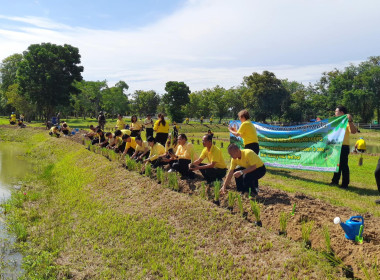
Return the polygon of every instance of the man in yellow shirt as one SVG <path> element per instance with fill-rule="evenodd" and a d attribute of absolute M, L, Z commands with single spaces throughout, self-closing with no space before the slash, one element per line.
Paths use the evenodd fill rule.
<path fill-rule="evenodd" d="M 350 151 L 349 146 L 349 137 L 350 133 L 355 134 L 357 131 L 352 119 L 351 115 L 347 113 L 347 109 L 343 106 L 338 106 L 335 111 L 335 116 L 339 117 L 340 116 L 347 114 L 348 123 L 343 141 L 341 150 L 339 167 L 339 171 L 335 173 L 330 184 L 331 185 L 339 185 L 339 181 L 342 174 L 342 184 L 339 188 L 347 189 L 350 181 L 349 175 L 348 156 Z"/>
<path fill-rule="evenodd" d="M 237 190 L 243 192 L 249 192 L 249 189 L 251 189 L 251 194 L 257 195 L 259 186 L 257 181 L 264 176 L 266 172 L 266 169 L 264 164 L 258 155 L 250 149 L 246 149 L 240 150 L 236 144 L 229 144 L 228 151 L 231 157 L 232 157 L 229 171 L 221 189 L 221 194 L 225 193 L 226 187 L 231 181 L 232 176 L 234 176 L 236 182 Z"/>
<path fill-rule="evenodd" d="M 149 151 L 149 146 L 147 141 L 143 141 L 140 135 L 135 137 L 136 146 L 134 154 L 130 157 L 132 158 L 136 160 L 136 161 L 143 160 L 143 158 L 148 157 L 149 157 L 150 152 Z"/>
<path fill-rule="evenodd" d="M 358 151 L 360 152 L 363 153 L 366 151 L 366 143 L 364 139 L 363 138 L 362 136 L 359 140 L 358 139 L 355 145 L 355 152 L 359 152 Z"/>
<path fill-rule="evenodd" d="M 137 144 L 135 138 L 130 136 L 131 135 L 125 134 L 122 136 L 123 143 L 120 147 L 120 152 L 122 152 L 124 156 L 127 154 L 131 157 L 135 152 Z"/>
<path fill-rule="evenodd" d="M 226 173 L 227 167 L 224 161 L 221 150 L 212 143 L 212 136 L 207 134 L 202 138 L 204 148 L 200 156 L 196 161 L 189 165 L 189 168 L 191 171 L 200 170 L 203 176 L 209 184 L 216 180 L 222 180 Z M 209 164 L 202 164 L 202 161 L 207 157 Z"/>
<path fill-rule="evenodd" d="M 164 159 L 165 161 L 170 163 L 171 167 L 172 168 L 168 171 L 171 172 L 177 171 L 182 175 L 181 179 L 185 179 L 188 178 L 193 179 L 195 176 L 194 172 L 193 172 L 189 170 L 189 166 L 194 158 L 194 148 L 192 144 L 187 142 L 187 136 L 184 134 L 180 134 L 178 137 L 178 141 L 179 145 L 176 152 L 172 154 L 169 155 L 172 156 L 168 159 Z"/>
<path fill-rule="evenodd" d="M 147 114 L 147 118 L 145 119 L 144 124 L 146 134 L 146 138 L 147 140 L 149 136 L 152 136 L 153 138 L 153 121 L 150 114 Z"/>

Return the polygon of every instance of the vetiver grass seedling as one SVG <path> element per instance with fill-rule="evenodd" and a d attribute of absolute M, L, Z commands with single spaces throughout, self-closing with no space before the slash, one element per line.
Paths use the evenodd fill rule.
<path fill-rule="evenodd" d="M 288 214 L 284 212 L 281 212 L 280 215 L 279 219 L 280 225 L 280 229 L 279 234 L 281 235 L 285 235 L 286 237 L 287 231 L 286 233 L 287 228 L 288 216 Z"/>
<path fill-rule="evenodd" d="M 323 228 L 323 235 L 325 240 L 326 252 L 331 254 L 332 252 L 333 254 L 333 251 L 331 247 L 331 240 L 329 230 L 327 226 L 325 225 Z"/>
<path fill-rule="evenodd" d="M 156 170 L 156 175 L 158 184 L 161 184 L 164 180 L 164 172 L 162 168 L 160 167 L 159 166 Z"/>
<path fill-rule="evenodd" d="M 150 163 L 148 161 L 148 164 L 146 164 L 145 169 L 145 176 L 149 177 L 150 179 L 152 175 L 152 167 Z"/>
<path fill-rule="evenodd" d="M 215 180 L 217 181 L 214 181 L 214 201 L 213 201 L 216 205 L 220 206 L 220 194 L 221 182 L 219 180 Z"/>
<path fill-rule="evenodd" d="M 241 195 L 237 195 L 237 198 L 239 210 L 241 217 L 246 218 L 247 216 L 247 212 L 244 212 L 243 202 L 242 201 L 242 197 Z"/>
<path fill-rule="evenodd" d="M 236 197 L 236 193 L 232 191 L 231 190 L 228 194 L 228 209 L 232 212 Z"/>
<path fill-rule="evenodd" d="M 311 221 L 307 222 L 303 222 L 302 225 L 302 237 L 303 243 L 305 247 L 306 248 L 310 249 L 311 247 L 310 234 L 314 224 L 314 221 Z"/>
<path fill-rule="evenodd" d="M 136 169 L 136 162 L 132 159 L 128 157 L 128 160 L 127 158 L 126 163 L 128 170 L 132 171 Z"/>
<path fill-rule="evenodd" d="M 139 173 L 141 171 L 142 167 L 142 162 L 140 161 L 139 160 L 136 164 L 136 169 Z"/>
<path fill-rule="evenodd" d="M 255 200 L 252 200 L 250 201 L 251 209 L 254 215 L 256 220 L 255 223 L 257 226 L 262 227 L 261 216 L 260 218 L 261 212 L 261 208 L 259 203 Z"/>
<path fill-rule="evenodd" d="M 176 172 L 170 172 L 168 175 L 168 182 L 169 188 L 171 188 L 176 191 L 180 191 L 179 190 L 178 180 Z"/>

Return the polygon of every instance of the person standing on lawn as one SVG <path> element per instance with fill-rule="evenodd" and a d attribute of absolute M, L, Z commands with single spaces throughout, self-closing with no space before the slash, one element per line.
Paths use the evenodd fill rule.
<path fill-rule="evenodd" d="M 169 123 L 165 120 L 164 115 L 165 114 L 160 113 L 158 116 L 158 120 L 155 122 L 153 130 L 156 132 L 156 135 L 155 140 L 163 146 L 167 145 L 166 144 L 166 142 L 168 138 L 169 130 Z"/>
<path fill-rule="evenodd" d="M 238 118 L 240 119 L 241 123 L 239 130 L 238 129 L 237 131 L 235 127 L 228 127 L 229 131 L 235 136 L 237 137 L 241 137 L 243 139 L 244 149 L 250 149 L 254 151 L 258 156 L 259 152 L 259 149 L 258 138 L 255 126 L 254 126 L 250 120 L 250 116 L 248 111 L 247 110 L 243 110 L 238 113 Z"/>
<path fill-rule="evenodd" d="M 337 117 L 347 115 L 348 121 L 344 138 L 342 145 L 340 157 L 339 167 L 339 171 L 334 173 L 332 180 L 330 184 L 334 186 L 338 186 L 341 175 L 342 175 L 342 183 L 339 187 L 347 190 L 349 184 L 350 178 L 348 162 L 348 156 L 350 152 L 349 143 L 350 143 L 349 136 L 350 138 L 350 133 L 355 134 L 357 131 L 355 125 L 353 124 L 353 120 L 351 115 L 347 113 L 347 109 L 343 106 L 338 106 L 335 110 L 335 116 Z"/>
<path fill-rule="evenodd" d="M 147 116 L 144 122 L 145 130 L 146 134 L 146 138 L 147 140 L 149 136 L 152 136 L 153 138 L 153 121 L 150 114 L 147 114 Z"/>

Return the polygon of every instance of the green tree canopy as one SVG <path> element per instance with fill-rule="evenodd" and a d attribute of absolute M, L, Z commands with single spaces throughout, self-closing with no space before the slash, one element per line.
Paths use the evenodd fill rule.
<path fill-rule="evenodd" d="M 189 101 L 190 88 L 183 82 L 170 81 L 166 83 L 165 90 L 167 92 L 162 99 L 165 105 L 168 114 L 172 121 L 179 122 L 183 122 L 184 116 L 184 112 L 182 107 L 186 105 Z"/>
<path fill-rule="evenodd" d="M 48 43 L 30 45 L 27 50 L 23 54 L 23 58 L 20 63 L 17 76 L 21 94 L 37 105 L 45 113 L 45 117 L 48 118 L 53 115 L 56 106 L 60 105 L 64 106 L 69 105 L 70 99 L 70 95 L 79 91 L 73 86 L 73 82 L 82 80 L 81 72 L 83 72 L 83 67 L 78 65 L 80 61 L 79 49 L 69 45 L 62 46 Z"/>
<path fill-rule="evenodd" d="M 160 101 L 160 97 L 155 91 L 151 90 L 150 91 L 136 90 L 133 95 L 133 99 L 132 104 L 133 112 L 138 114 L 140 116 L 144 116 L 148 114 L 148 113 L 152 113 L 152 114 L 156 113 L 158 105 Z"/>

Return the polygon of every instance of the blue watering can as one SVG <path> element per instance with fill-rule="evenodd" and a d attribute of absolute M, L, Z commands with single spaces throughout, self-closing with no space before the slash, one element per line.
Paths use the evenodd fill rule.
<path fill-rule="evenodd" d="M 352 216 L 344 223 L 340 223 L 341 228 L 342 227 L 345 232 L 345 237 L 350 240 L 355 240 L 355 237 L 359 235 L 361 225 L 364 229 L 364 218 L 361 216 Z M 362 234 L 361 232 L 360 236 Z"/>

